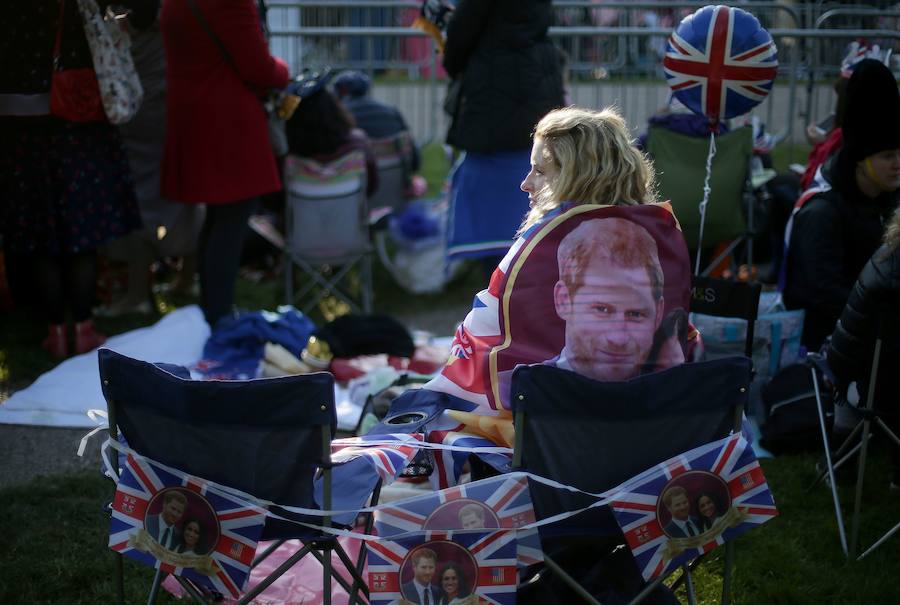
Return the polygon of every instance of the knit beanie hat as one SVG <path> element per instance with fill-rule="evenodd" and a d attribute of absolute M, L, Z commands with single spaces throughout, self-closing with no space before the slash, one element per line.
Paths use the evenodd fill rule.
<path fill-rule="evenodd" d="M 341 98 L 349 96 L 352 97 L 360 97 L 366 95 L 370 88 L 371 82 L 368 76 L 360 71 L 351 70 L 340 73 L 334 80 L 333 84 L 335 91 Z"/>
<path fill-rule="evenodd" d="M 872 155 L 886 150 L 900 148 L 900 96 L 896 80 L 889 68 L 879 61 L 871 59 L 865 59 L 858 64 L 847 85 L 847 104 L 842 126 L 843 132 L 844 146 L 851 160 L 860 161 Z"/>

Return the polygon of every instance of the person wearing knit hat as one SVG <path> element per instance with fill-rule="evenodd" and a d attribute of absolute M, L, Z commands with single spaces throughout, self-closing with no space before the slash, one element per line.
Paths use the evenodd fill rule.
<path fill-rule="evenodd" d="M 867 58 L 858 64 L 848 83 L 843 129 L 843 148 L 819 169 L 811 187 L 797 201 L 785 235 L 787 263 L 780 280 L 784 301 L 789 309 L 805 309 L 803 343 L 809 350 L 817 350 L 825 337 L 831 333 L 862 268 L 880 244 L 884 224 L 900 200 L 900 96 L 894 76 L 884 63 Z"/>
<path fill-rule="evenodd" d="M 372 139 L 384 139 L 395 136 L 403 132 L 409 133 L 409 127 L 398 108 L 376 100 L 370 94 L 371 81 L 366 74 L 355 70 L 342 71 L 334 80 L 333 85 L 335 93 L 355 119 L 358 126 Z M 410 147 L 409 156 L 406 160 L 410 171 L 418 171 L 421 163 L 419 151 L 414 143 Z"/>

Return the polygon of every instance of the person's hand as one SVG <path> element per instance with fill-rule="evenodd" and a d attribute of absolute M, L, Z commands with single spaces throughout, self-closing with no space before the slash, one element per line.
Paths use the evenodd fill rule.
<path fill-rule="evenodd" d="M 814 144 L 818 144 L 823 142 L 826 140 L 827 132 L 823 130 L 814 124 L 807 125 L 806 131 L 807 137 L 810 143 Z"/>

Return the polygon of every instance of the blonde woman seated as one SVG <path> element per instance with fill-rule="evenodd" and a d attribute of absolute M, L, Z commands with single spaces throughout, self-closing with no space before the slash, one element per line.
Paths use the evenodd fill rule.
<path fill-rule="evenodd" d="M 652 163 L 633 145 L 626 123 L 614 109 L 597 111 L 572 107 L 549 112 L 535 127 L 530 170 L 520 186 L 529 196 L 530 209 L 518 231 L 518 239 L 493 273 L 489 287 L 476 295 L 472 310 L 457 330 L 446 367 L 422 389 L 405 393 L 391 404 L 391 416 L 419 410 L 444 410 L 424 427 L 428 440 L 450 443 L 443 435 L 473 434 L 507 447 L 513 444 L 509 382 L 515 364 L 550 363 L 597 380 L 622 381 L 684 362 L 692 356 L 698 334 L 687 325 L 686 312 L 690 298 L 690 263 L 686 245 L 668 205 L 658 203 Z M 588 585 L 601 602 L 612 602 L 624 595 L 634 596 L 645 586 L 628 550 L 584 552 L 565 543 L 554 547 L 554 559 Z M 546 580 L 533 582 L 519 590 L 518 603 L 573 602 L 579 597 L 546 575 Z M 455 483 L 468 457 L 452 452 L 436 456 L 436 484 L 442 487 Z M 509 470 L 509 459 L 500 453 L 470 458 L 473 479 Z M 664 586 L 652 593 L 646 603 L 677 603 Z M 619 348 L 599 369 L 597 359 L 608 353 L 614 331 L 622 332 L 616 344 Z"/>
<path fill-rule="evenodd" d="M 486 367 L 492 350 L 499 342 L 503 328 L 499 316 L 500 300 L 524 248 L 534 245 L 531 238 L 558 217 L 584 205 L 626 207 L 657 205 L 657 213 L 670 217 L 667 231 L 652 237 L 636 215 L 605 213 L 583 222 L 558 244 L 552 269 L 545 259 L 542 279 L 553 292 L 554 307 L 548 320 L 564 321 L 565 347 L 546 351 L 542 358 L 521 359 L 520 363 L 547 362 L 598 380 L 627 380 L 638 375 L 676 365 L 697 354 L 697 332 L 689 327 L 686 313 L 690 287 L 690 269 L 687 251 L 667 204 L 659 204 L 653 164 L 633 144 L 625 121 L 614 109 L 593 110 L 571 107 L 549 112 L 535 127 L 530 169 L 520 186 L 529 196 L 530 209 L 518 231 L 519 238 L 493 274 L 489 288 L 477 294 L 474 307 L 456 333 L 447 366 L 425 387 L 471 404 L 452 405 L 452 418 L 466 425 L 465 429 L 507 446 L 512 442 L 508 395 L 511 367 L 501 368 L 494 377 Z M 614 324 L 628 328 L 614 333 Z M 533 317 L 535 328 L 545 321 Z M 535 354 L 543 343 L 533 343 Z M 485 384 L 487 376 L 498 384 Z M 491 394 L 495 386 L 500 402 Z"/>

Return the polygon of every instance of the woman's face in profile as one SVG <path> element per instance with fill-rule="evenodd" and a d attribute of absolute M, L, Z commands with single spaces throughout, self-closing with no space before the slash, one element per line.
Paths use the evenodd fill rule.
<path fill-rule="evenodd" d="M 197 545 L 200 535 L 200 528 L 198 522 L 191 521 L 184 526 L 183 537 L 184 545 L 192 550 Z"/>
<path fill-rule="evenodd" d="M 549 149 L 542 138 L 535 137 L 530 160 L 531 164 L 531 169 L 521 184 L 520 189 L 528 194 L 529 202 L 533 204 L 535 195 L 546 188 L 549 193 L 558 174 L 559 170 L 554 161 Z"/>
<path fill-rule="evenodd" d="M 452 596 L 458 593 L 459 589 L 459 580 L 457 572 L 453 569 L 448 569 L 442 574 L 441 581 L 441 587 L 448 596 Z"/>
<path fill-rule="evenodd" d="M 715 503 L 710 497 L 703 495 L 698 501 L 698 505 L 699 513 L 704 517 L 712 518 L 717 514 L 717 508 Z"/>

